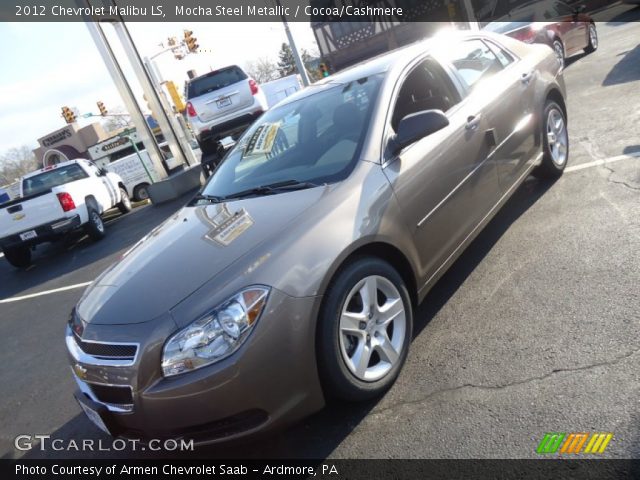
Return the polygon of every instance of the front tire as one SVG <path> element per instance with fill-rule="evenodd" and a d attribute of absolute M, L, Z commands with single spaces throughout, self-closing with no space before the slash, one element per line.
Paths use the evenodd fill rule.
<path fill-rule="evenodd" d="M 98 211 L 92 208 L 88 208 L 88 221 L 85 225 L 85 230 L 88 236 L 94 240 L 99 240 L 105 237 L 106 231 L 102 218 Z"/>
<path fill-rule="evenodd" d="M 393 385 L 406 359 L 412 335 L 413 318 L 411 300 L 403 279 L 394 268 L 382 260 L 372 257 L 361 257 L 344 268 L 332 282 L 326 294 L 319 319 L 317 345 L 319 371 L 325 393 L 329 397 L 350 401 L 363 401 L 379 396 Z"/>
<path fill-rule="evenodd" d="M 13 266 L 17 268 L 24 268 L 28 267 L 31 263 L 31 249 L 26 246 L 21 246 L 19 247 L 7 248 L 3 250 L 6 260 Z"/>
<path fill-rule="evenodd" d="M 566 118 L 562 108 L 555 101 L 547 100 L 543 114 L 543 128 L 542 132 L 543 142 L 543 156 L 542 163 L 532 172 L 535 177 L 542 178 L 557 178 L 561 176 L 567 163 L 569 156 L 569 141 Z"/>
<path fill-rule="evenodd" d="M 589 25 L 588 40 L 588 44 L 584 51 L 588 54 L 592 53 L 596 51 L 598 47 L 598 37 L 597 30 L 595 24 L 591 23 Z"/>
<path fill-rule="evenodd" d="M 128 194 L 125 189 L 121 187 L 120 189 L 121 201 L 121 202 L 117 204 L 119 211 L 123 214 L 129 213 L 132 209 L 131 203 Z"/>

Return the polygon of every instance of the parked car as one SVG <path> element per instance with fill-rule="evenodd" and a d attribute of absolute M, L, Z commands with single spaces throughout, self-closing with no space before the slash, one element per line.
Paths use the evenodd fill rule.
<path fill-rule="evenodd" d="M 20 198 L 0 205 L 0 245 L 6 259 L 15 267 L 27 267 L 31 261 L 31 249 L 39 244 L 56 240 L 76 229 L 83 228 L 90 237 L 97 240 L 105 236 L 105 228 L 101 217 L 102 213 L 113 207 L 118 207 L 123 214 L 131 210 L 131 205 L 122 181 L 118 175 L 98 169 L 94 164 L 86 160 L 78 159 L 51 165 L 22 177 L 20 188 Z"/>
<path fill-rule="evenodd" d="M 581 52 L 591 53 L 598 48 L 598 37 L 596 25 L 592 18 L 584 12 L 584 5 L 573 8 L 561 1 L 554 0 L 547 2 L 534 1 L 521 6 L 511 11 L 508 15 L 486 25 L 484 29 L 493 32 L 505 34 L 527 43 L 544 43 L 553 49 L 560 64 L 564 67 L 566 58 Z"/>
<path fill-rule="evenodd" d="M 73 311 L 66 331 L 66 344 L 78 389 L 76 398 L 93 423 L 113 435 L 148 438 L 183 437 L 198 443 L 225 441 L 280 426 L 322 408 L 327 398 L 361 401 L 379 396 L 394 383 L 409 353 L 415 307 L 530 173 L 552 179 L 563 174 L 569 151 L 563 74 L 551 49 L 492 34 L 462 33 L 418 43 L 352 67 L 283 100 L 254 123 L 237 142 L 198 196 L 147 236 L 92 283 Z"/>
<path fill-rule="evenodd" d="M 190 80 L 186 88 L 187 96 L 187 113 L 189 122 L 202 152 L 206 154 L 217 152 L 219 139 L 229 136 L 237 138 L 248 126 L 268 108 L 266 98 L 258 84 L 239 67 L 234 65 L 213 71 Z"/>

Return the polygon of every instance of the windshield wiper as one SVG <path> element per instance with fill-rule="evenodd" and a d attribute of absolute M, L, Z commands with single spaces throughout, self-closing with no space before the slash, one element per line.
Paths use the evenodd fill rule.
<path fill-rule="evenodd" d="M 188 206 L 193 206 L 199 204 L 203 202 L 214 203 L 220 203 L 222 200 L 222 198 L 217 196 L 207 195 L 208 194 L 199 193 L 189 202 Z"/>
<path fill-rule="evenodd" d="M 303 182 L 292 179 L 255 187 L 230 194 L 219 198 L 224 201 L 230 199 L 236 199 L 249 196 L 258 195 L 267 195 L 290 191 L 312 188 L 318 186 L 317 184 L 310 182 Z"/>

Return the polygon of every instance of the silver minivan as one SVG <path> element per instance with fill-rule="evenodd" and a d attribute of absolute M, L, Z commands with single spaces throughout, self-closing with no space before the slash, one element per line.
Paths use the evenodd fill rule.
<path fill-rule="evenodd" d="M 260 88 L 256 81 L 249 77 L 240 67 L 234 65 L 213 71 L 190 80 L 187 86 L 187 110 L 188 118 L 199 145 L 203 153 L 215 152 L 217 141 L 227 136 L 238 137 L 258 117 L 268 108 L 265 94 Z"/>

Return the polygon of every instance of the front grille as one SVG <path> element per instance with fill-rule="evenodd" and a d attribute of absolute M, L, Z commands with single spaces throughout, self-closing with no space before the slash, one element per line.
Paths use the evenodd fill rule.
<path fill-rule="evenodd" d="M 98 401 L 108 404 L 122 406 L 131 405 L 133 401 L 132 391 L 130 387 L 126 386 L 113 386 L 94 384 L 88 384 L 92 392 Z"/>
<path fill-rule="evenodd" d="M 92 356 L 105 359 L 134 360 L 137 350 L 137 346 L 130 344 L 117 344 L 97 343 L 84 341 L 74 334 L 75 340 L 81 350 L 85 353 Z"/>

